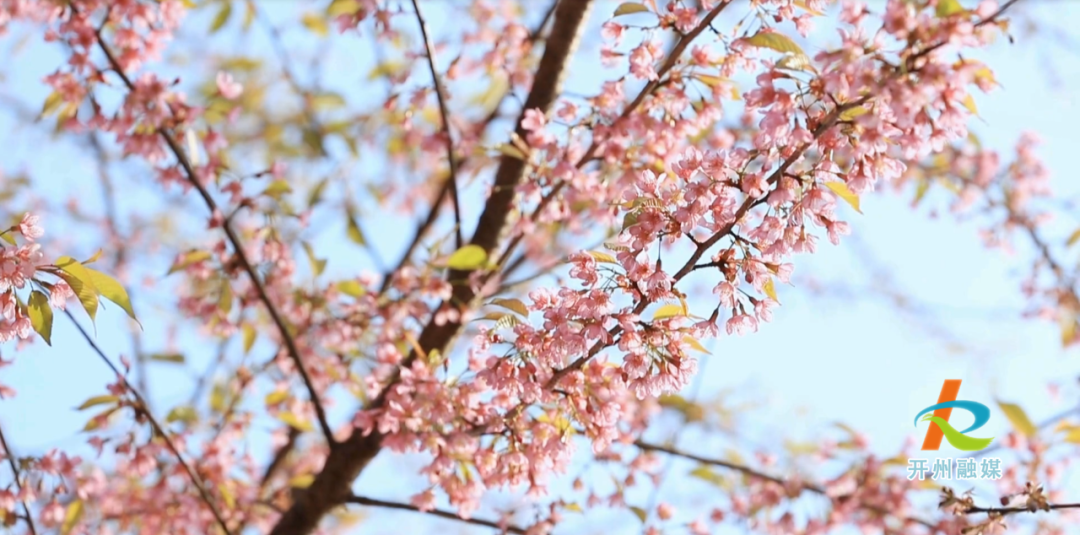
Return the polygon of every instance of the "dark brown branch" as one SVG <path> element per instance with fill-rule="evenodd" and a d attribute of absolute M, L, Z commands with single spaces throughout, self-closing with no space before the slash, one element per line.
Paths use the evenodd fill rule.
<path fill-rule="evenodd" d="M 376 431 L 366 436 L 355 430 L 350 437 L 331 451 L 322 469 L 308 488 L 296 494 L 294 502 L 271 531 L 271 535 L 306 535 L 316 528 L 321 519 L 333 508 L 345 502 L 349 496 L 352 483 L 381 449 L 382 435 Z M 534 79 L 535 83 L 523 109 L 538 109 L 545 112 L 552 106 L 559 92 L 560 82 L 565 76 L 591 6 L 591 0 L 561 1 L 555 11 L 553 27 Z M 525 162 L 504 156 L 496 173 L 495 188 L 486 205 L 471 243 L 491 253 L 506 224 L 511 211 L 514 190 L 525 174 Z M 425 353 L 435 349 L 443 350 L 462 327 L 460 322 L 452 321 L 443 325 L 427 324 L 419 338 L 419 344 Z M 470 307 L 477 296 L 467 284 L 457 284 L 449 304 L 460 309 Z M 366 408 L 373 409 L 381 407 L 391 389 L 388 385 Z M 448 281 L 459 281 L 467 278 L 468 273 L 453 270 L 448 274 Z M 414 351 L 401 366 L 408 367 L 418 356 Z M 525 135 L 518 118 L 518 135 Z M 397 380 L 396 373 L 390 383 Z"/>
<path fill-rule="evenodd" d="M 449 173 L 447 181 L 454 211 L 455 223 L 455 243 L 457 248 L 463 247 L 462 222 L 457 179 L 458 173 L 458 163 L 455 157 L 453 136 L 451 132 L 450 117 L 446 101 L 448 97 L 435 63 L 435 51 L 430 39 L 427 26 L 422 14 L 417 0 L 412 0 L 412 2 L 426 52 L 429 68 L 436 94 L 441 120 L 443 133 L 445 137 L 446 151 Z"/>
<path fill-rule="evenodd" d="M 147 419 L 156 435 L 162 438 L 168 448 L 175 457 L 187 474 L 204 502 L 210 510 L 218 524 L 226 535 L 232 535 L 227 523 L 200 479 L 190 465 L 184 458 L 166 431 L 148 409 L 145 399 L 108 357 L 84 328 L 75 318 L 69 310 L 63 311 L 80 333 L 88 344 L 95 352 L 115 374 L 117 378 L 131 394 L 138 404 L 137 411 Z"/>
<path fill-rule="evenodd" d="M 494 521 L 471 518 L 467 519 L 461 518 L 458 514 L 448 511 L 436 509 L 428 511 L 423 511 L 415 506 L 408 504 L 380 500 L 357 496 L 351 496 L 346 499 L 347 503 L 400 510 L 411 511 L 469 524 L 497 529 L 504 533 L 511 533 L 521 535 L 526 533 L 525 529 L 511 525 L 504 526 Z"/>
<path fill-rule="evenodd" d="M 966 510 L 965 513 L 981 513 L 996 514 L 1004 516 L 1010 514 L 1019 513 L 1036 512 L 1040 510 L 1017 506 L 1018 507 L 1000 507 L 996 508 L 992 507 L 987 508 L 983 507 L 973 507 Z M 1047 504 L 1048 510 L 1080 509 L 1080 503 L 1064 503 L 1062 504 Z"/>
<path fill-rule="evenodd" d="M 22 484 L 20 480 L 21 474 L 15 459 L 15 456 L 8 444 L 1 428 L 0 429 L 0 446 L 2 446 L 4 455 L 5 455 L 12 470 L 16 488 L 21 490 Z M 25 516 L 25 520 L 32 535 L 37 535 L 36 528 L 32 518 L 30 510 L 25 501 L 20 500 Z"/>
<path fill-rule="evenodd" d="M 293 361 L 309 393 L 321 429 L 331 447 L 336 445 L 325 411 L 316 389 L 304 364 L 298 347 L 283 318 L 271 300 L 262 282 L 243 249 L 242 241 L 227 221 L 222 223 L 222 228 L 233 247 L 235 256 L 246 273 L 280 334 L 287 349 L 288 354 Z M 185 152 L 170 132 L 160 126 L 157 131 L 173 153 L 184 171 L 189 182 L 195 188 L 212 214 L 222 213 L 207 189 L 201 182 Z M 129 90 L 134 90 L 134 85 L 121 67 L 99 31 L 96 36 L 99 45 L 113 69 Z"/>
<path fill-rule="evenodd" d="M 441 186 L 424 220 L 417 227 L 414 235 L 394 270 L 385 274 L 380 289 L 380 295 L 388 289 L 394 274 L 407 264 L 409 260 L 423 238 L 433 226 L 438 217 L 440 208 L 450 190 L 450 177 L 448 177 Z M 551 19 L 558 4 L 558 0 L 554 0 L 540 23 L 530 35 L 529 42 L 534 44 L 541 40 L 542 31 Z M 512 89 L 507 89 L 500 101 L 480 123 L 478 129 L 480 133 L 498 118 L 498 112 L 503 101 L 512 94 Z M 469 161 L 469 156 L 465 154 L 459 163 L 459 168 Z"/>

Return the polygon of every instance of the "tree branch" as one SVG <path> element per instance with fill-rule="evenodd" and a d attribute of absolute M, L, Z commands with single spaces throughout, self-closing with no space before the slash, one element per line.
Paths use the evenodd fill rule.
<path fill-rule="evenodd" d="M 440 76 L 435 64 L 435 52 L 429 36 L 428 29 L 417 0 L 412 0 L 416 18 L 420 29 L 436 94 L 442 125 L 442 129 L 446 139 L 446 152 L 449 170 L 447 181 L 454 211 L 455 223 L 455 243 L 457 248 L 461 248 L 463 244 L 461 211 L 457 180 L 458 166 L 454 153 L 454 145 L 450 122 L 450 116 L 446 102 L 447 96 Z"/>
<path fill-rule="evenodd" d="M 521 535 L 526 533 L 525 529 L 511 525 L 504 526 L 494 521 L 471 518 L 466 519 L 453 512 L 436 509 L 428 511 L 424 511 L 415 506 L 408 504 L 380 500 L 357 496 L 349 496 L 345 502 L 360 505 L 418 512 L 437 517 L 469 524 L 488 527 L 500 530 L 503 533 L 511 533 Z"/>
<path fill-rule="evenodd" d="M 139 405 L 137 409 L 149 422 L 155 434 L 160 436 L 187 474 L 203 500 L 226 535 L 231 535 L 231 531 L 223 516 L 214 503 L 211 496 L 196 473 L 183 457 L 173 441 L 149 410 L 143 397 L 106 355 L 80 323 L 75 318 L 69 310 L 64 310 L 65 314 L 74 325 L 86 341 L 95 352 L 117 376 Z"/>
<path fill-rule="evenodd" d="M 3 433 L 2 428 L 0 428 L 0 446 L 2 446 L 4 455 L 5 455 L 12 470 L 16 488 L 21 491 L 22 485 L 20 481 L 20 471 L 15 460 L 15 456 L 9 446 Z M 25 519 L 28 525 L 29 530 L 32 535 L 37 535 L 36 528 L 32 518 L 30 510 L 25 501 L 19 500 L 25 513 Z"/>
<path fill-rule="evenodd" d="M 294 502 L 271 531 L 271 535 L 306 535 L 316 528 L 321 519 L 334 507 L 345 502 L 350 495 L 350 486 L 380 450 L 382 435 L 376 430 L 365 436 L 357 430 L 345 441 L 331 451 L 322 469 L 309 488 L 297 494 Z M 523 109 L 539 109 L 546 112 L 554 103 L 583 29 L 592 0 L 563 0 L 556 8 L 552 30 L 536 73 L 534 84 Z M 516 187 L 525 176 L 525 163 L 519 160 L 504 156 L 497 170 L 493 192 L 486 204 L 471 243 L 479 246 L 489 253 L 493 250 L 508 220 Z M 459 331 L 462 325 L 460 321 L 451 321 L 439 326 L 432 321 L 421 332 L 418 342 L 424 352 L 445 348 Z M 467 284 L 456 284 L 448 304 L 461 310 L 470 307 L 477 296 Z M 380 409 L 391 389 L 388 385 L 366 408 Z M 466 280 L 469 273 L 453 270 L 447 275 L 450 281 Z M 419 356 L 414 350 L 401 366 L 407 367 Z M 517 127 L 519 135 L 524 135 L 519 116 Z M 389 383 L 396 383 L 399 372 L 395 372 Z"/>
<path fill-rule="evenodd" d="M 243 249 L 241 240 L 228 221 L 223 221 L 222 228 L 233 247 L 235 256 L 246 273 L 280 334 L 290 357 L 293 361 L 309 393 L 321 430 L 331 447 L 336 445 L 325 411 L 316 389 L 304 364 L 298 347 L 283 318 L 271 300 L 263 284 Z M 171 133 L 160 126 L 156 131 L 164 140 L 177 159 L 188 180 L 197 191 L 212 214 L 221 212 L 219 208 L 207 189 L 200 181 L 187 155 Z M 123 70 L 103 38 L 99 30 L 96 34 L 97 41 L 113 69 L 129 90 L 134 90 L 134 85 Z"/>

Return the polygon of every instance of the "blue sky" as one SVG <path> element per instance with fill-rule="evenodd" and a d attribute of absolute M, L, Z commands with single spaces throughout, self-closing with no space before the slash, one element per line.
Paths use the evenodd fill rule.
<path fill-rule="evenodd" d="M 741 399 L 757 402 L 752 424 L 743 428 L 749 444 L 768 444 L 783 436 L 801 440 L 843 435 L 829 424 L 839 420 L 870 435 L 875 453 L 891 457 L 907 438 L 921 437 L 926 428 L 912 426 L 913 414 L 935 402 L 943 378 L 963 378 L 960 397 L 991 404 L 994 397 L 1020 403 L 1037 422 L 1077 401 L 1075 353 L 1061 351 L 1056 325 L 1019 319 L 1023 302 L 1018 289 L 1029 255 L 1024 246 L 1014 258 L 982 247 L 973 224 L 957 224 L 945 210 L 937 220 L 927 216 L 926 206 L 945 206 L 942 197 L 931 197 L 918 212 L 907 207 L 911 191 L 899 196 L 888 192 L 863 198 L 863 215 L 849 213 L 856 239 L 876 261 L 888 267 L 898 290 L 925 307 L 923 320 L 955 334 L 972 350 L 957 354 L 870 292 L 866 268 L 846 242 L 835 248 L 823 240 L 817 255 L 797 257 L 795 286 L 777 288 L 783 305 L 757 335 L 722 338 L 711 347 L 701 390 L 703 398 L 729 388 Z M 1035 131 L 1045 140 L 1040 152 L 1054 175 L 1053 187 L 1064 196 L 1075 198 L 1080 189 L 1071 175 L 1080 114 L 1076 95 L 1067 89 L 1080 81 L 1080 59 L 1044 40 L 1023 39 L 1012 47 L 1003 42 L 979 57 L 992 65 L 1003 87 L 988 95 L 975 95 L 983 121 L 971 125 L 986 144 L 1007 153 L 1023 130 Z M 85 399 L 101 392 L 110 375 L 63 318 L 57 318 L 52 349 L 40 344 L 15 355 L 16 365 L 0 370 L 0 381 L 19 390 L 17 399 L 0 402 L 0 423 L 18 453 L 81 447 L 83 440 L 76 432 L 88 417 L 72 409 Z M 88 186 L 97 198 L 91 160 L 69 144 L 41 149 L 46 138 L 14 129 L 17 118 L 0 112 L 0 168 L 9 173 L 23 167 L 32 169 L 38 192 L 69 193 Z M 32 42 L 8 71 L 2 88 L 37 107 L 44 94 L 38 81 L 55 62 L 56 52 Z M 326 62 L 355 61 L 362 67 L 327 72 L 326 83 L 348 88 L 371 62 L 366 39 L 353 39 Z M 158 411 L 185 398 L 191 383 L 174 368 L 162 363 L 153 371 L 152 386 Z M 111 356 L 130 352 L 120 311 L 114 307 L 99 314 L 98 339 Z M 403 467 L 383 460 L 361 477 L 359 489 L 383 488 Z M 861 298 L 818 297 L 805 290 L 809 278 L 850 288 Z M 368 234 L 387 258 L 395 259 L 404 235 L 378 229 Z M 289 20 L 313 4 L 280 0 L 263 3 L 277 21 Z M 163 325 L 152 313 L 144 312 L 145 341 L 151 348 L 163 346 Z M 598 82 L 585 63 L 573 71 L 567 90 L 586 92 Z M 1056 2 L 1039 10 L 1057 20 L 1077 19 L 1080 4 Z M 699 453 L 720 455 L 720 442 L 688 433 L 682 438 Z M 249 38 L 217 37 L 209 46 L 266 46 L 263 32 Z M 1010 426 L 996 407 L 981 436 L 1004 436 Z M 47 227 L 47 245 L 64 236 L 79 250 L 77 227 Z M 437 36 L 443 29 L 439 1 L 422 2 Z M 395 524 L 374 521 L 359 526 L 362 533 L 392 533 Z M 1067 384 L 1060 404 L 1051 401 L 1045 387 L 1050 380 Z M 285 36 L 299 53 L 310 48 L 311 40 L 296 31 Z M 613 10 L 617 2 L 600 2 L 594 13 L 594 25 Z M 1055 227 L 1064 237 L 1078 224 L 1065 213 Z M 137 192 L 121 201 L 126 206 L 146 205 L 147 195 Z M 11 37 L 0 39 L 0 49 L 9 52 L 19 44 Z M 695 487 L 670 483 L 664 488 L 680 495 Z M 190 364 L 198 372 L 207 362 L 193 351 Z M 136 295 L 136 307 L 151 311 L 142 289 Z M 416 520 L 415 515 L 380 513 L 380 518 Z M 1050 52 L 1054 73 L 1046 72 L 1045 52 Z M 958 412 L 953 422 L 964 428 L 967 416 Z M 330 271 L 357 264 L 332 261 Z M 404 493 L 371 494 L 374 498 L 404 497 Z M 124 180 L 146 182 L 147 177 L 133 173 Z M 13 347 L 3 347 L 4 359 L 11 359 Z M 192 33 L 205 27 L 196 21 Z"/>

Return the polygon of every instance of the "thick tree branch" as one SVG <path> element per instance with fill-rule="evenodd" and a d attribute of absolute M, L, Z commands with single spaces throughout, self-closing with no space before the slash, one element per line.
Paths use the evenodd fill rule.
<path fill-rule="evenodd" d="M 366 436 L 355 430 L 348 439 L 332 450 L 319 474 L 308 489 L 298 493 L 294 503 L 273 528 L 270 535 L 306 535 L 315 529 L 320 521 L 332 508 L 345 502 L 350 495 L 350 486 L 380 450 L 382 435 L 376 431 Z M 592 0 L 563 0 L 557 6 L 552 30 L 536 73 L 534 85 L 523 109 L 539 109 L 546 112 L 555 101 L 581 33 Z M 486 205 L 471 243 L 491 253 L 508 220 L 516 187 L 525 176 L 525 163 L 513 158 L 503 157 L 497 171 L 493 192 Z M 435 349 L 443 350 L 462 327 L 461 321 L 450 321 L 442 325 L 428 324 L 419 336 L 419 344 L 425 353 Z M 472 306 L 476 296 L 470 286 L 458 283 L 468 278 L 468 273 L 454 270 L 448 276 L 449 281 L 456 283 L 449 304 L 461 310 Z M 368 409 L 381 408 L 390 389 L 389 385 L 369 404 Z M 418 355 L 414 351 L 401 366 L 407 368 Z M 518 135 L 525 135 L 518 118 Z M 390 383 L 397 382 L 396 373 Z"/>
<path fill-rule="evenodd" d="M 510 533 L 522 535 L 526 533 L 525 529 L 511 525 L 504 526 L 500 523 L 488 520 L 469 518 L 470 519 L 461 518 L 458 514 L 448 511 L 436 509 L 428 511 L 421 510 L 415 506 L 408 504 L 380 500 L 357 496 L 351 496 L 346 499 L 347 503 L 369 506 L 401 510 L 411 511 L 469 524 L 497 529 L 504 533 Z"/>

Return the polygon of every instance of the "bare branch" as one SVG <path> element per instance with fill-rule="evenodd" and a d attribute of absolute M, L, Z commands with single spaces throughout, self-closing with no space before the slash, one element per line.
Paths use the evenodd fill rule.
<path fill-rule="evenodd" d="M 13 477 L 15 481 L 16 488 L 21 490 L 22 484 L 20 480 L 21 475 L 17 464 L 15 460 L 15 456 L 8 444 L 1 428 L 0 429 L 0 446 L 2 446 L 4 455 L 6 456 L 9 464 L 13 472 Z M 31 534 L 36 535 L 37 533 L 31 514 L 30 510 L 25 501 L 19 500 L 22 506 L 24 511 L 26 521 Z"/>
<path fill-rule="evenodd" d="M 380 500 L 357 496 L 351 496 L 345 500 L 348 503 L 374 507 L 378 507 L 401 510 L 412 511 L 469 524 L 488 527 L 500 530 L 503 533 L 510 533 L 522 535 L 526 533 L 525 529 L 511 525 L 504 526 L 499 523 L 493 521 L 473 518 L 462 518 L 458 514 L 448 511 L 436 509 L 428 511 L 421 510 L 415 506 L 407 504 Z"/>
<path fill-rule="evenodd" d="M 427 26 L 422 14 L 417 0 L 412 0 L 416 18 L 420 29 L 436 94 L 446 146 L 446 152 L 449 171 L 447 181 L 454 211 L 455 223 L 455 243 L 457 248 L 462 247 L 463 243 L 461 214 L 457 180 L 458 166 L 454 152 L 454 143 L 451 131 L 449 110 L 446 103 L 447 97 L 445 89 L 435 63 L 435 51 L 430 39 Z"/>
<path fill-rule="evenodd" d="M 211 511 L 215 519 L 226 535 L 231 535 L 231 531 L 223 516 L 214 503 L 213 499 L 196 473 L 182 455 L 167 433 L 150 411 L 144 399 L 135 386 L 131 384 L 116 366 L 105 354 L 90 335 L 76 319 L 69 310 L 64 310 L 65 314 L 74 325 L 89 345 L 114 373 L 139 404 L 138 409 L 147 419 L 156 435 L 160 436 L 187 474 L 203 500 Z"/>

